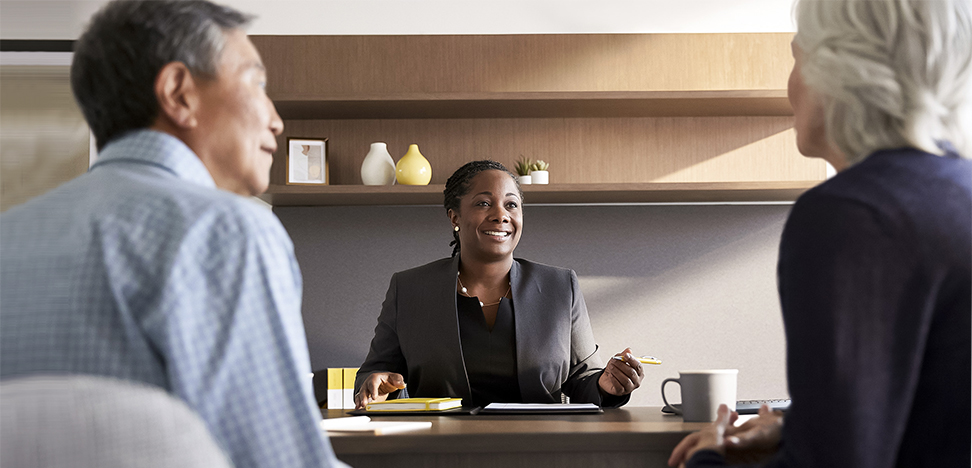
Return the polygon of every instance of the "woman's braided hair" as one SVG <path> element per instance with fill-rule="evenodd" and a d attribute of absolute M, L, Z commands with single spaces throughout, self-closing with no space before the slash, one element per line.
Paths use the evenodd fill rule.
<path fill-rule="evenodd" d="M 444 191 L 444 206 L 447 211 L 452 210 L 458 213 L 460 205 L 460 199 L 468 193 L 471 180 L 480 173 L 489 170 L 497 170 L 502 171 L 510 175 L 516 185 L 522 204 L 523 196 L 522 190 L 516 176 L 503 165 L 498 162 L 490 160 L 480 160 L 467 163 L 458 169 L 451 175 L 446 183 Z M 454 257 L 460 252 L 460 242 L 459 233 L 453 229 L 454 240 L 449 245 L 454 246 L 452 257 Z"/>

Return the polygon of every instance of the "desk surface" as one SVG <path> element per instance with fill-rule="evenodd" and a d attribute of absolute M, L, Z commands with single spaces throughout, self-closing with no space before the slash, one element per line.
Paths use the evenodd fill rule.
<path fill-rule="evenodd" d="M 686 434 L 704 427 L 706 423 L 685 423 L 680 416 L 662 414 L 659 407 L 634 407 L 617 409 L 605 409 L 604 414 L 584 415 L 536 415 L 372 416 L 374 421 L 432 421 L 432 429 L 378 436 L 367 434 L 334 434 L 329 437 L 337 456 L 370 455 L 441 454 L 454 453 L 467 455 L 504 453 L 511 454 L 588 452 L 655 452 L 666 455 Z M 345 417 L 344 410 L 328 410 L 326 417 Z"/>

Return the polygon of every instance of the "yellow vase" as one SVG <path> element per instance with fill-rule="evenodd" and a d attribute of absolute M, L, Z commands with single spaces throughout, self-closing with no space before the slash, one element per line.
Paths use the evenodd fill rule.
<path fill-rule="evenodd" d="M 406 185 L 428 185 L 431 180 L 432 174 L 432 170 L 430 162 L 420 153 L 417 144 L 411 144 L 407 152 L 398 162 L 396 166 L 396 177 L 399 184 Z"/>

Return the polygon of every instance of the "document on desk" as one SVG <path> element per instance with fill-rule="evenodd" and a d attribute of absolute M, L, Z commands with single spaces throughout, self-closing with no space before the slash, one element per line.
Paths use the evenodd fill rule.
<path fill-rule="evenodd" d="M 366 416 L 356 416 L 352 417 L 332 418 L 322 420 L 320 423 L 321 428 L 329 433 L 370 433 L 376 435 L 383 435 L 407 431 L 429 429 L 433 424 L 429 421 L 371 421 L 370 417 Z"/>
<path fill-rule="evenodd" d="M 603 412 L 601 408 L 591 403 L 553 403 L 549 404 L 537 403 L 491 403 L 484 408 L 478 414 L 590 414 Z"/>

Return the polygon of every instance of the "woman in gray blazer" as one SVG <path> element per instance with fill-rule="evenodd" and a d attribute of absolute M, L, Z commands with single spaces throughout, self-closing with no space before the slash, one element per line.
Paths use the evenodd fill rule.
<path fill-rule="evenodd" d="M 464 403 L 479 406 L 494 402 L 520 402 L 559 403 L 563 394 L 573 402 L 586 402 L 615 407 L 623 405 L 644 377 L 642 367 L 627 348 L 605 367 L 597 351 L 585 303 L 575 272 L 512 257 L 522 231 L 522 192 L 515 177 L 501 164 L 491 161 L 475 161 L 462 166 L 448 179 L 443 201 L 454 230 L 453 256 L 393 275 L 368 354 L 357 375 L 355 400 L 359 409 L 371 402 L 408 395 L 414 397 L 461 397 Z"/>

